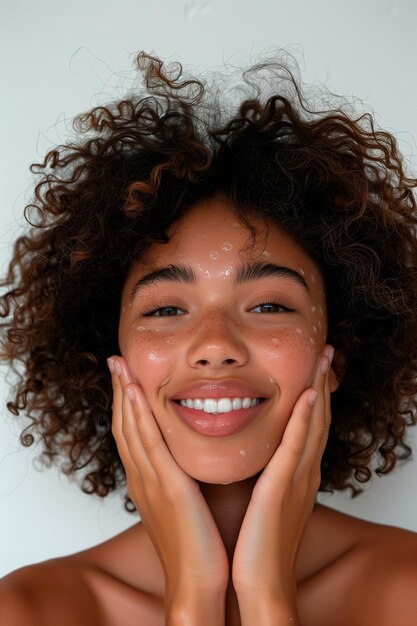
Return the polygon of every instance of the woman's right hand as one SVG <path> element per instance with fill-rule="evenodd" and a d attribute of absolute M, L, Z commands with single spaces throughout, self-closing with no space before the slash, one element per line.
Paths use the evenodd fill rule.
<path fill-rule="evenodd" d="M 229 580 L 229 564 L 225 548 L 212 515 L 196 481 L 181 469 L 172 456 L 163 438 L 148 402 L 140 386 L 134 382 L 127 363 L 123 357 L 117 356 L 108 360 L 113 386 L 113 406 L 112 431 L 126 472 L 128 493 L 138 510 L 143 524 L 151 539 L 164 570 L 166 587 L 165 593 L 167 602 L 182 606 L 188 602 L 198 601 L 204 597 L 221 597 L 226 591 Z"/>

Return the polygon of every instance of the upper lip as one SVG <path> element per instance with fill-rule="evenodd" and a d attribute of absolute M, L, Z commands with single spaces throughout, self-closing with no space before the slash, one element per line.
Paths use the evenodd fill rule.
<path fill-rule="evenodd" d="M 222 398 L 248 397 L 265 398 L 269 395 L 262 390 L 242 381 L 224 380 L 201 380 L 189 384 L 181 388 L 171 399 L 173 400 L 207 398 L 213 398 L 217 399 Z"/>

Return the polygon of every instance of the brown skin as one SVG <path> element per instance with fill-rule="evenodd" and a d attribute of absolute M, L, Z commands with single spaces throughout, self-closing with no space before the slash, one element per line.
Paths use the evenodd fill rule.
<path fill-rule="evenodd" d="M 317 504 L 306 527 L 297 564 L 298 607 L 301 625 L 306 626 L 368 626 L 373 623 L 382 626 L 415 626 L 417 575 L 417 541 L 414 533 L 359 520 Z M 0 583 L 1 625 L 14 626 L 70 626 L 85 624 L 97 626 L 164 626 L 164 576 L 159 560 L 143 525 L 139 523 L 103 544 L 77 554 L 21 569 L 4 578 Z M 229 620 L 226 624 L 240 623 Z"/>
<path fill-rule="evenodd" d="M 205 202 L 198 205 L 179 224 L 169 244 L 153 246 L 145 263 L 133 268 L 124 289 L 119 337 L 122 355 L 110 361 L 114 391 L 113 430 L 126 471 L 130 495 L 144 520 L 110 541 L 82 553 L 19 570 L 3 580 L 0 595 L 8 626 L 27 624 L 157 625 L 198 624 L 237 626 L 256 623 L 264 626 L 284 623 L 321 626 L 414 624 L 417 607 L 417 539 L 413 533 L 367 523 L 313 504 L 320 480 L 319 469 L 330 422 L 330 393 L 338 386 L 330 366 L 331 350 L 325 343 L 325 305 L 320 274 L 300 248 L 270 224 L 267 233 L 257 221 L 259 247 L 245 249 L 247 232 L 236 224 L 225 202 L 217 198 L 208 211 Z M 231 437 L 206 437 L 181 424 L 171 400 L 186 385 L 201 378 L 264 385 L 268 398 L 251 424 Z M 264 278 L 236 288 L 231 281 L 240 263 L 256 260 L 267 250 L 268 261 L 304 271 L 309 287 L 308 293 L 285 277 Z M 180 286 L 168 280 L 131 296 L 132 285 L 148 271 L 153 257 L 165 265 L 180 262 L 195 267 L 197 284 Z M 188 313 L 171 317 L 144 316 L 151 302 L 153 307 L 177 306 Z M 274 303 L 278 297 L 294 311 L 259 312 L 265 293 Z M 220 250 L 223 241 L 233 244 L 226 257 L 210 255 L 210 250 Z M 205 457 L 214 458 L 217 453 L 222 463 L 205 463 Z M 314 316 L 322 308 L 320 334 Z M 308 402 L 312 388 L 318 393 L 314 405 Z"/>

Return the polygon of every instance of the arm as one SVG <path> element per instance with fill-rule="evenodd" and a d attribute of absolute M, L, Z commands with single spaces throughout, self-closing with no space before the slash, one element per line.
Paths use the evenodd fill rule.
<path fill-rule="evenodd" d="M 319 361 L 312 387 L 304 391 L 296 403 L 279 447 L 257 481 L 240 532 L 233 559 L 233 582 L 238 598 L 242 626 L 249 626 L 255 622 L 261 626 L 280 626 L 285 624 L 300 625 L 297 609 L 296 567 L 299 549 L 306 525 L 312 511 L 320 481 L 320 463 L 325 448 L 330 422 L 330 402 L 329 375 L 333 349 L 329 345 Z"/>
<path fill-rule="evenodd" d="M 214 520 L 196 482 L 178 466 L 165 443 L 148 403 L 139 385 L 133 382 L 126 362 L 120 356 L 109 360 L 113 386 L 113 431 L 121 458 L 126 471 L 129 495 L 137 507 L 144 526 L 154 546 L 163 567 L 165 578 L 165 610 L 167 626 L 224 626 L 224 616 L 225 596 L 229 578 L 229 566 L 226 552 Z"/>

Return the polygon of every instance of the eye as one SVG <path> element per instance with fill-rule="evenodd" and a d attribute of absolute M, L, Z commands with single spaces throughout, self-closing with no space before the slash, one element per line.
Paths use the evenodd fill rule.
<path fill-rule="evenodd" d="M 292 312 L 293 310 L 278 303 L 272 302 L 266 302 L 262 303 L 251 309 L 251 312 L 258 313 L 275 313 Z"/>
<path fill-rule="evenodd" d="M 163 317 L 183 315 L 186 312 L 178 307 L 172 306 L 163 306 L 144 313 L 143 316 L 159 316 Z"/>

